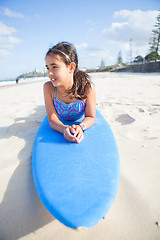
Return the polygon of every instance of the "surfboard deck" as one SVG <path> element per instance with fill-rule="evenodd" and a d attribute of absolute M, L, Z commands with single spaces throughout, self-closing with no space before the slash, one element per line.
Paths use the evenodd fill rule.
<path fill-rule="evenodd" d="M 90 228 L 97 224 L 106 214 L 110 208 L 116 196 L 118 190 L 120 175 L 120 164 L 118 150 L 114 136 L 108 124 L 98 110 L 96 110 L 96 120 L 93 126 L 84 132 L 84 138 L 80 144 L 75 143 L 71 143 L 65 140 L 62 134 L 55 131 L 50 127 L 47 115 L 44 119 L 38 131 L 35 139 L 32 157 L 32 169 L 35 186 L 38 194 L 43 204 L 54 217 L 67 226 L 76 229 L 81 227 Z M 67 121 L 68 125 L 71 125 L 78 122 Z"/>

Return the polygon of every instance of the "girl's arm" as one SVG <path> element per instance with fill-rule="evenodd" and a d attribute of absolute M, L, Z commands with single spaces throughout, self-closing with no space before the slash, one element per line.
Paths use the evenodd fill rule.
<path fill-rule="evenodd" d="M 85 125 L 85 129 L 86 129 L 90 127 L 94 124 L 95 120 L 96 104 L 96 97 L 95 88 L 92 86 L 89 91 L 87 97 L 86 105 L 85 110 L 85 117 L 83 121 L 81 123 Z M 71 131 L 74 135 L 76 138 L 76 142 L 79 143 L 81 142 L 84 137 L 83 131 L 80 125 L 72 125 L 72 127 Z"/>
<path fill-rule="evenodd" d="M 92 83 L 92 87 L 89 90 L 87 97 L 85 111 L 85 119 L 81 122 L 85 125 L 86 129 L 90 127 L 94 124 L 95 120 L 96 106 L 96 97 L 95 88 Z"/>
<path fill-rule="evenodd" d="M 65 125 L 59 120 L 58 115 L 55 108 L 53 103 L 54 99 L 54 88 L 51 82 L 46 82 L 44 85 L 44 98 L 46 110 L 48 117 L 49 123 L 52 129 L 53 129 L 58 132 L 62 133 L 64 135 L 65 139 L 71 142 L 76 142 L 76 141 L 75 137 L 71 134 L 71 127 Z"/>

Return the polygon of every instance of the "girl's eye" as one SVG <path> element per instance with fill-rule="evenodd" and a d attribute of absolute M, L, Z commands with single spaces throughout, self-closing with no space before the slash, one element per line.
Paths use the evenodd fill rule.
<path fill-rule="evenodd" d="M 58 67 L 56 66 L 52 66 L 52 69 L 56 69 Z M 49 71 L 51 69 L 48 67 L 45 68 Z"/>

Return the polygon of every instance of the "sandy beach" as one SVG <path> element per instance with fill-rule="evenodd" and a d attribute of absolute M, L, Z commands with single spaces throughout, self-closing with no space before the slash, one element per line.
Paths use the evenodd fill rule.
<path fill-rule="evenodd" d="M 0 240 L 14 240 L 18 239 L 29 240 L 119 240 L 160 240 L 160 74 L 98 73 L 91 74 L 96 89 L 97 97 L 97 107 L 108 122 L 115 136 L 119 150 L 121 165 L 121 176 L 118 194 L 114 202 L 105 219 L 100 221 L 96 226 L 88 230 L 78 231 L 66 227 L 53 217 L 45 208 L 39 199 L 34 186 L 31 167 L 33 143 L 38 129 L 46 114 L 44 105 L 43 94 L 43 85 L 47 78 L 39 80 L 35 82 L 0 88 L 0 150 L 1 154 L 0 165 Z"/>

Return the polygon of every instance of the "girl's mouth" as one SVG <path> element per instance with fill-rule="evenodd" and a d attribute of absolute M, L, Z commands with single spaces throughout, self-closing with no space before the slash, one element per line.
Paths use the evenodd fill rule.
<path fill-rule="evenodd" d="M 51 81 L 53 84 L 56 80 L 57 79 L 51 79 Z"/>

